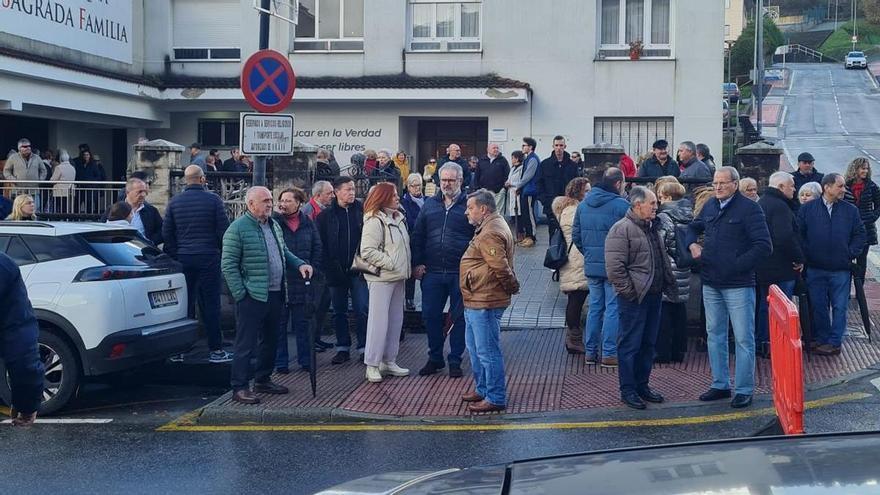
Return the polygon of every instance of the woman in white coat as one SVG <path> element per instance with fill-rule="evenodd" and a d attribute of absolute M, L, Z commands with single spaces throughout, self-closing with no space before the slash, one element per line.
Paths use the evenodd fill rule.
<path fill-rule="evenodd" d="M 360 249 L 361 258 L 379 270 L 377 275 L 365 274 L 369 292 L 369 306 L 364 360 L 367 380 L 374 383 L 382 381 L 384 375 L 407 376 L 410 371 L 396 364 L 403 321 L 405 292 L 405 281 L 411 277 L 411 259 L 406 217 L 400 210 L 400 202 L 396 186 L 388 182 L 377 184 L 371 188 L 364 205 L 364 221 Z"/>
<path fill-rule="evenodd" d="M 584 259 L 582 253 L 577 249 L 568 249 L 568 262 L 559 271 L 560 290 L 568 296 L 568 301 L 566 311 L 566 327 L 565 348 L 571 354 L 584 354 L 585 350 L 583 337 L 584 327 L 581 322 L 582 311 L 588 294 L 588 286 L 584 271 Z M 589 181 L 582 177 L 577 177 L 569 182 L 566 188 L 565 195 L 555 198 L 552 204 L 552 209 L 559 223 L 568 246 L 572 246 L 572 228 L 578 205 L 591 188 Z"/>

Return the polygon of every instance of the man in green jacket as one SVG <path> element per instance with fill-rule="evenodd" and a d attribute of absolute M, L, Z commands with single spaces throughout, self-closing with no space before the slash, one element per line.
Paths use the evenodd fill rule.
<path fill-rule="evenodd" d="M 234 401 L 247 404 L 256 404 L 261 401 L 254 393 L 287 394 L 288 389 L 271 381 L 270 377 L 275 359 L 279 321 L 287 290 L 285 273 L 288 265 L 298 270 L 303 278 L 311 278 L 313 268 L 287 249 L 280 227 L 271 218 L 273 202 L 271 193 L 266 187 L 249 188 L 246 198 L 247 212 L 231 224 L 223 238 L 221 269 L 237 306 L 237 316 L 234 355 L 231 368 L 231 381 Z M 260 337 L 255 373 L 249 364 Z M 255 379 L 253 392 L 249 386 L 251 378 Z"/>

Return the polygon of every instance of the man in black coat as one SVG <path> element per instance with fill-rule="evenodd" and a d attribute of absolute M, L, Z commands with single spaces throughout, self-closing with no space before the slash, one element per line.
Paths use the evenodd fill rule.
<path fill-rule="evenodd" d="M 149 193 L 149 189 L 145 181 L 139 178 L 131 177 L 126 181 L 124 201 L 130 205 L 132 209 L 131 226 L 155 246 L 163 245 L 163 219 L 157 208 L 147 202 L 145 198 Z M 101 217 L 102 222 L 106 221 L 109 215 L 109 207 Z"/>
<path fill-rule="evenodd" d="M 8 378 L 11 389 L 12 424 L 18 426 L 27 426 L 34 422 L 42 399 L 44 372 L 38 349 L 38 340 L 39 330 L 19 268 L 7 255 L 0 253 L 0 359 L 5 367 L 4 380 Z"/>
<path fill-rule="evenodd" d="M 455 163 L 462 167 L 463 178 L 462 179 L 462 184 L 463 190 L 467 190 L 472 183 L 472 175 L 469 168 L 467 160 L 464 159 L 461 154 L 461 149 L 459 145 L 452 143 L 447 148 L 447 155 L 444 156 L 437 160 L 437 167 L 432 177 L 433 184 L 437 185 L 439 190 L 440 181 L 439 172 L 440 167 L 449 162 Z"/>
<path fill-rule="evenodd" d="M 247 172 L 247 166 L 241 162 L 241 153 L 240 149 L 236 147 L 231 150 L 231 157 L 223 162 L 220 167 L 220 171 L 225 172 Z"/>
<path fill-rule="evenodd" d="M 462 191 L 463 170 L 455 163 L 448 163 L 440 168 L 440 194 L 426 199 L 417 219 L 411 238 L 411 243 L 414 278 L 421 280 L 422 302 L 422 314 L 428 338 L 429 352 L 428 362 L 418 373 L 423 376 L 433 374 L 444 368 L 446 363 L 443 356 L 445 337 L 443 330 L 443 311 L 448 299 L 450 308 L 450 314 L 454 321 L 449 333 L 450 349 L 448 360 L 450 377 L 462 377 L 461 361 L 465 348 L 465 327 L 461 293 L 459 283 L 459 270 L 461 258 L 473 237 L 475 229 L 469 222 L 465 214 L 467 199 L 467 194 Z"/>
<path fill-rule="evenodd" d="M 361 274 L 351 271 L 352 262 L 360 243 L 363 225 L 363 206 L 355 199 L 355 186 L 352 177 L 340 176 L 334 180 L 335 201 L 317 217 L 317 225 L 322 245 L 322 263 L 327 284 L 330 288 L 336 334 L 336 354 L 330 363 L 339 364 L 349 361 L 352 342 L 348 322 L 348 303 L 350 295 L 356 321 L 357 349 L 362 355 L 366 341 L 366 330 L 369 294 L 366 281 Z"/>
<path fill-rule="evenodd" d="M 824 176 L 825 175 L 817 171 L 814 165 L 815 160 L 812 154 L 808 152 L 803 152 L 798 157 L 797 170 L 791 173 L 794 179 L 795 187 L 796 191 L 800 191 L 800 188 L 805 184 L 811 182 L 821 183 Z"/>
<path fill-rule="evenodd" d="M 280 193 L 278 204 L 278 212 L 273 214 L 273 218 L 281 228 L 285 243 L 290 251 L 313 267 L 315 271 L 311 280 L 311 286 L 314 290 L 320 283 L 319 277 L 323 249 L 319 233 L 315 224 L 301 209 L 308 199 L 304 191 L 298 188 L 287 188 Z M 276 371 L 282 374 L 289 373 L 288 329 L 291 325 L 296 338 L 297 350 L 297 361 L 303 371 L 310 371 L 310 350 L 317 342 L 309 342 L 309 315 L 304 310 L 304 305 L 309 301 L 305 281 L 296 270 L 290 269 L 287 274 L 288 288 L 288 297 L 287 304 L 282 310 L 280 321 L 275 367 Z M 321 289 L 317 289 L 311 297 L 321 297 Z"/>
<path fill-rule="evenodd" d="M 508 162 L 499 149 L 499 145 L 495 143 L 490 143 L 487 148 L 487 156 L 479 160 L 475 173 L 473 177 L 474 190 L 485 189 L 497 194 L 504 188 L 504 185 L 508 178 L 510 167 Z"/>
<path fill-rule="evenodd" d="M 171 198 L 166 210 L 166 218 L 161 227 L 164 241 L 164 251 L 181 263 L 187 286 L 189 317 L 195 317 L 195 305 L 198 300 L 201 317 L 207 334 L 210 353 L 209 361 L 215 364 L 232 361 L 232 354 L 222 349 L 222 335 L 220 325 L 221 292 L 222 284 L 220 261 L 223 236 L 229 224 L 224 205 L 219 196 L 205 189 L 205 172 L 197 165 L 190 165 L 184 170 L 185 190 Z"/>
<path fill-rule="evenodd" d="M 758 315 L 756 331 L 756 354 L 769 358 L 769 330 L 767 297 L 769 292 L 769 286 L 775 284 L 791 299 L 793 295 L 797 273 L 802 270 L 805 259 L 800 245 L 798 228 L 793 208 L 793 200 L 795 193 L 794 179 L 788 172 L 775 172 L 769 179 L 769 186 L 765 191 L 763 196 L 758 202 L 764 212 L 773 248 L 772 254 L 761 261 L 756 270 L 758 285 Z"/>
<path fill-rule="evenodd" d="M 652 146 L 652 151 L 653 155 L 649 158 L 638 168 L 637 177 L 651 177 L 655 178 L 665 176 L 673 176 L 678 177 L 680 173 L 679 167 L 676 161 L 669 156 L 668 151 L 668 141 L 661 139 L 654 142 Z"/>
<path fill-rule="evenodd" d="M 565 137 L 558 135 L 553 138 L 553 154 L 542 162 L 537 170 L 536 183 L 538 191 L 538 198 L 542 205 L 543 211 L 547 218 L 549 238 L 552 238 L 553 234 L 559 227 L 558 221 L 553 214 L 551 206 L 554 199 L 558 196 L 564 195 L 567 184 L 578 175 L 577 165 L 570 159 L 570 155 L 565 151 L 566 147 Z"/>

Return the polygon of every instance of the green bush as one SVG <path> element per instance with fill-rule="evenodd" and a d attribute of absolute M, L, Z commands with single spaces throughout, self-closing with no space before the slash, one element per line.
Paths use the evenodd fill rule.
<path fill-rule="evenodd" d="M 733 46 L 730 61 L 732 75 L 735 77 L 749 74 L 749 71 L 753 68 L 754 56 L 755 22 L 751 21 L 743 31 Z M 764 42 L 765 66 L 772 65 L 772 56 L 776 49 L 785 43 L 783 35 L 776 25 L 770 19 L 764 18 Z"/>
<path fill-rule="evenodd" d="M 842 62 L 848 52 L 852 51 L 853 47 L 851 40 L 853 33 L 853 28 L 852 23 L 847 23 L 834 32 L 822 45 L 819 50 L 827 58 Z M 855 47 L 856 50 L 864 51 L 867 56 L 876 55 L 880 54 L 880 33 L 880 26 L 874 25 L 864 21 L 858 21 L 858 34 L 859 40 Z"/>

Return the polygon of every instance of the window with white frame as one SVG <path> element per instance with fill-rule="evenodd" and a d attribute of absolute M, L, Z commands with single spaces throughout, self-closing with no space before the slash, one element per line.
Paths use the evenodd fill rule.
<path fill-rule="evenodd" d="M 409 0 L 409 50 L 414 51 L 479 51 L 481 47 L 481 1 L 468 2 L 435 0 Z"/>
<path fill-rule="evenodd" d="M 594 117 L 594 143 L 605 143 L 619 145 L 638 163 L 638 157 L 646 156 L 651 150 L 653 143 L 657 140 L 662 139 L 673 142 L 674 128 L 674 119 L 670 117 Z"/>
<path fill-rule="evenodd" d="M 363 51 L 364 15 L 364 6 L 365 0 L 299 0 L 298 22 L 293 47 L 293 51 L 354 51 L 358 52 Z"/>
<path fill-rule="evenodd" d="M 640 42 L 642 46 L 641 57 L 671 57 L 671 0 L 599 0 L 600 27 L 599 32 L 600 58 L 628 57 L 631 43 Z"/>
<path fill-rule="evenodd" d="M 199 62 L 236 62 L 240 60 L 240 32 L 235 29 L 229 29 L 228 26 L 236 25 L 240 17 L 241 7 L 238 0 L 215 0 L 209 9 L 205 9 L 205 3 L 200 0 L 175 0 L 173 4 L 172 19 L 172 34 L 173 38 L 172 53 L 174 61 Z"/>

